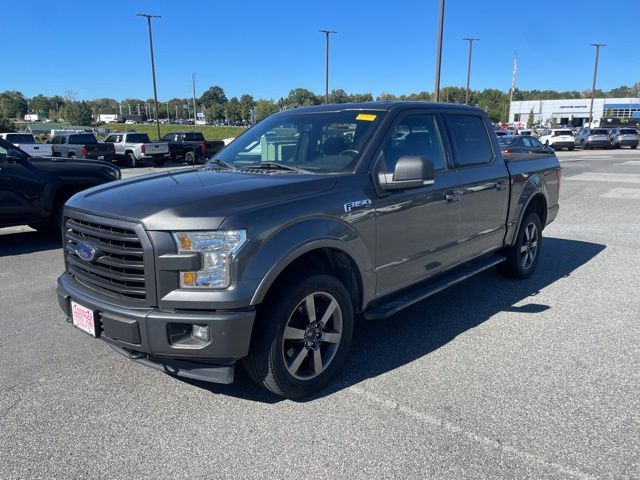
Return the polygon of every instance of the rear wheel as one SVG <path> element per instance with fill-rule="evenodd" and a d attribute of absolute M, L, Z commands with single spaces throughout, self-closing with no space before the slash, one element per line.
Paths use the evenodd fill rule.
<path fill-rule="evenodd" d="M 68 158 L 76 158 L 76 154 L 74 153 L 69 153 L 68 156 Z"/>
<path fill-rule="evenodd" d="M 193 151 L 187 151 L 185 155 L 185 160 L 187 164 L 195 165 L 195 155 Z"/>
<path fill-rule="evenodd" d="M 570 151 L 573 151 L 574 149 L 574 147 L 568 147 L 569 152 Z"/>
<path fill-rule="evenodd" d="M 254 381 L 276 394 L 289 398 L 300 398 L 316 392 L 326 386 L 343 365 L 349 350 L 353 330 L 354 312 L 348 291 L 340 281 L 329 274 L 302 274 L 282 282 L 272 290 L 272 296 L 259 309 L 255 324 L 250 354 L 244 361 L 246 371 Z"/>
<path fill-rule="evenodd" d="M 130 152 L 125 155 L 125 166 L 131 168 L 135 167 L 136 165 L 136 159 L 133 153 L 131 152 Z"/>
<path fill-rule="evenodd" d="M 537 213 L 532 212 L 525 217 L 522 223 L 514 245 L 505 249 L 506 261 L 498 265 L 498 269 L 503 275 L 519 279 L 523 279 L 527 278 L 532 274 L 536 267 L 538 262 L 542 246 L 542 226 L 541 221 Z"/>
<path fill-rule="evenodd" d="M 629 148 L 633 149 L 637 149 L 637 145 L 634 145 Z"/>

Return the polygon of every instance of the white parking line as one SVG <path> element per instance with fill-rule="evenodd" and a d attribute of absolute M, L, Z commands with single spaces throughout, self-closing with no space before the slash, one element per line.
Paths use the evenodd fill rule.
<path fill-rule="evenodd" d="M 615 166 L 640 166 L 640 160 L 631 160 L 625 162 L 613 164 Z"/>
<path fill-rule="evenodd" d="M 629 183 L 640 184 L 640 174 L 628 174 L 606 173 L 582 173 L 569 177 L 565 177 L 565 180 L 570 181 L 604 182 L 625 183 Z"/>
<path fill-rule="evenodd" d="M 606 198 L 621 199 L 625 199 L 640 200 L 640 189 L 615 188 L 604 194 L 600 197 Z"/>

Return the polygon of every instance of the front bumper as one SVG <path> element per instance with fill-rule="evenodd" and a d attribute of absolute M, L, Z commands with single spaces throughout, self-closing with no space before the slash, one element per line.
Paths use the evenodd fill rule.
<path fill-rule="evenodd" d="M 93 310 L 98 327 L 99 337 L 120 353 L 135 361 L 164 371 L 172 375 L 219 383 L 233 383 L 234 364 L 237 360 L 247 356 L 255 314 L 253 309 L 230 311 L 211 311 L 175 310 L 165 311 L 149 307 L 136 308 L 113 305 L 102 300 L 65 272 L 58 280 L 57 301 L 70 323 L 71 312 L 70 300 Z M 194 342 L 180 332 L 188 332 L 192 324 L 209 326 L 210 338 L 208 342 L 199 341 Z"/>

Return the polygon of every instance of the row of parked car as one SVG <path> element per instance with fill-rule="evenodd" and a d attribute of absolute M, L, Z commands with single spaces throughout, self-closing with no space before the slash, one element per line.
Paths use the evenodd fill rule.
<path fill-rule="evenodd" d="M 584 128 L 580 129 L 576 132 L 568 128 L 552 128 L 543 130 L 539 133 L 531 130 L 521 130 L 511 133 L 504 131 L 497 131 L 498 138 L 514 136 L 516 135 L 523 136 L 530 136 L 536 138 L 543 145 L 558 150 L 566 149 L 573 150 L 577 147 L 584 149 L 599 148 L 617 148 L 628 147 L 632 149 L 636 149 L 640 143 L 640 135 L 636 129 L 628 127 L 629 128 L 614 128 L 610 129 L 602 128 Z"/>
<path fill-rule="evenodd" d="M 151 163 L 157 166 L 163 165 L 168 161 L 185 161 L 191 164 L 202 163 L 217 153 L 224 145 L 224 141 L 206 141 L 202 133 L 198 132 L 174 132 L 166 134 L 160 142 L 152 142 L 146 133 L 130 132 L 118 132 L 109 134 L 103 142 L 99 142 L 93 133 L 83 132 L 66 132 L 54 136 L 51 141 L 45 144 L 38 143 L 32 134 L 24 133 L 2 133 L 0 137 L 34 157 L 54 157 L 102 160 L 110 162 L 119 162 L 128 167 L 133 167 L 145 163 Z"/>

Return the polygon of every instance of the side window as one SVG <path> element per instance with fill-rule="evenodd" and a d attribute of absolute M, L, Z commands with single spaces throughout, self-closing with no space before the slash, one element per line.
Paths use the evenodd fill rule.
<path fill-rule="evenodd" d="M 173 135 L 171 134 L 166 134 L 166 135 L 162 137 L 162 141 L 169 141 L 169 142 L 173 140 Z"/>
<path fill-rule="evenodd" d="M 533 148 L 540 148 L 543 146 L 541 142 L 534 138 L 530 138 L 530 141 Z"/>
<path fill-rule="evenodd" d="M 58 144 L 65 144 L 66 137 L 61 136 L 59 137 L 58 138 Z"/>
<path fill-rule="evenodd" d="M 110 135 L 103 141 L 106 143 L 114 143 L 115 139 L 115 137 L 114 135 Z"/>
<path fill-rule="evenodd" d="M 471 166 L 488 164 L 492 162 L 494 156 L 490 141 L 483 121 L 480 116 L 463 114 L 445 114 L 445 120 L 451 140 L 454 156 L 454 160 L 455 166 L 459 168 Z"/>
<path fill-rule="evenodd" d="M 531 138 L 527 136 L 523 136 L 522 138 L 522 142 L 525 147 L 530 148 L 534 147 L 533 143 Z"/>
<path fill-rule="evenodd" d="M 436 171 L 445 169 L 445 163 L 443 149 L 437 125 L 434 116 L 430 114 L 423 115 L 413 115 L 403 118 L 393 130 L 386 144 L 383 148 L 384 164 L 382 171 L 393 172 L 399 158 L 403 156 L 422 156 L 432 161 Z"/>

